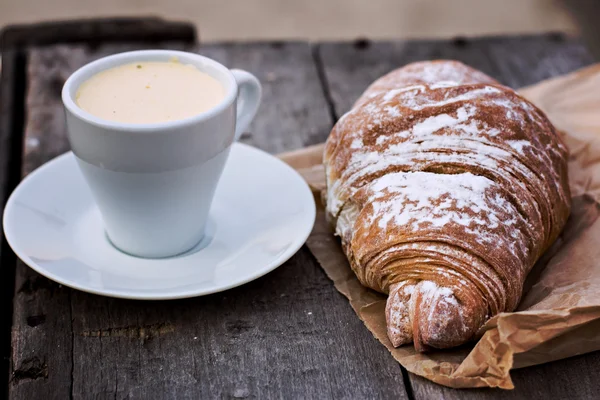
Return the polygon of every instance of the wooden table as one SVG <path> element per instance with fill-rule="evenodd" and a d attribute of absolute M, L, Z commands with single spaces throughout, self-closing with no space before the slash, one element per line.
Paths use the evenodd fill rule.
<path fill-rule="evenodd" d="M 11 399 L 57 398 L 125 399 L 272 398 L 418 398 L 600 398 L 600 352 L 512 372 L 516 390 L 456 390 L 445 388 L 407 373 L 370 334 L 343 297 L 335 289 L 306 247 L 274 272 L 241 287 L 217 294 L 186 300 L 154 302 L 121 300 L 92 295 L 58 285 L 18 262 L 4 241 L 1 254 L 2 309 L 10 316 L 2 318 L 3 375 Z M 308 44 L 304 42 L 195 45 L 188 29 L 162 36 L 96 35 L 81 33 L 74 39 L 63 33 L 53 41 L 47 27 L 33 39 L 14 40 L 3 52 L 2 111 L 0 122 L 0 199 L 4 200 L 21 177 L 68 148 L 59 93 L 65 78 L 80 65 L 104 55 L 133 48 L 164 47 L 194 50 L 230 66 L 249 70 L 263 82 L 264 98 L 259 114 L 241 140 L 275 154 L 324 141 L 334 123 L 372 80 L 392 69 L 412 61 L 439 58 L 459 59 L 516 88 L 583 67 L 593 61 L 579 40 L 555 34 L 541 36 L 458 39 L 449 41 L 357 42 Z"/>

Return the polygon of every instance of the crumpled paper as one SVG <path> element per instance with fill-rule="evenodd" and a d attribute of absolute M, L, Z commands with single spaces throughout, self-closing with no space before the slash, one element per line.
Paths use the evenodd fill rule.
<path fill-rule="evenodd" d="M 545 81 L 518 91 L 544 111 L 562 134 L 570 150 L 569 171 L 573 202 L 572 214 L 559 239 L 534 267 L 527 279 L 522 300 L 516 312 L 500 314 L 488 321 L 482 330 L 482 335 L 477 342 L 454 349 L 418 354 L 411 345 L 393 348 L 387 336 L 384 312 L 386 297 L 362 286 L 351 270 L 337 238 L 332 233 L 326 221 L 319 195 L 326 185 L 322 162 L 323 144 L 280 155 L 282 159 L 299 171 L 313 189 L 319 209 L 314 229 L 306 243 L 338 290 L 348 298 L 354 310 L 377 339 L 386 346 L 396 360 L 409 371 L 440 384 L 455 388 L 496 387 L 510 389 L 514 387 L 509 373 L 511 369 L 544 363 L 600 349 L 600 187 L 600 63 L 567 75 Z"/>

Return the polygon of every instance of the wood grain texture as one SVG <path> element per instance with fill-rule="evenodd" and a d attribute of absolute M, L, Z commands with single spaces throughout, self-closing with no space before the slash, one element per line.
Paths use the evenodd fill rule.
<path fill-rule="evenodd" d="M 41 393 L 46 393 L 50 398 L 63 399 L 69 398 L 71 393 L 72 349 L 70 290 L 55 283 L 39 275 L 19 261 L 16 272 L 16 292 L 13 302 L 13 316 L 11 370 L 9 386 L 10 399 L 38 399 Z"/>
<path fill-rule="evenodd" d="M 12 189 L 18 183 L 19 177 L 18 171 L 21 159 L 20 143 L 19 136 L 14 133 L 22 131 L 23 110 L 22 99 L 24 80 L 24 56 L 15 50 L 2 49 L 2 62 L 3 72 L 0 76 L 0 216 L 3 212 L 5 204 Z M 12 320 L 12 303 L 14 290 L 15 270 L 15 258 L 6 241 L 2 230 L 0 234 L 0 316 L 0 384 L 1 396 L 7 394 L 7 385 L 10 367 L 10 355 L 11 351 L 10 340 Z"/>
<path fill-rule="evenodd" d="M 509 37 L 511 38 L 496 37 L 477 39 L 456 39 L 452 41 L 428 41 L 378 42 L 358 41 L 354 43 L 328 43 L 318 46 L 335 111 L 338 117 L 345 113 L 371 82 L 386 73 L 410 62 L 433 59 L 456 59 L 477 68 L 511 87 L 525 86 L 590 63 L 593 60 L 579 40 L 556 34 L 539 36 Z"/>
<path fill-rule="evenodd" d="M 242 141 L 272 153 L 290 150 L 325 141 L 333 124 L 314 63 L 310 45 L 302 42 L 281 43 L 212 45 L 199 47 L 199 53 L 216 60 L 230 68 L 243 68 L 257 76 L 263 87 L 263 100 L 258 114 L 246 134 L 242 136 Z"/>
<path fill-rule="evenodd" d="M 592 58 L 578 40 L 557 35 L 509 38 L 458 39 L 452 42 L 444 41 L 418 41 L 378 43 L 363 42 L 320 45 L 319 55 L 335 113 L 338 117 L 345 113 L 369 84 L 383 74 L 408 63 L 422 60 L 443 58 L 460 60 L 487 73 L 501 82 L 515 88 L 532 84 L 547 78 L 575 70 L 592 62 Z M 494 390 L 455 390 L 442 387 L 424 379 L 410 374 L 410 383 L 413 396 L 418 399 L 511 398 L 540 398 L 559 395 L 558 398 L 595 398 L 600 392 L 600 381 L 589 377 L 593 376 L 600 367 L 600 353 L 592 353 L 580 357 L 514 371 L 512 375 L 516 389 L 510 392 Z"/>
<path fill-rule="evenodd" d="M 15 373 L 28 367 L 35 354 L 38 358 L 34 378 L 13 380 L 9 388 L 13 399 L 27 399 L 34 393 L 48 393 L 50 397 L 97 398 L 191 399 L 202 398 L 407 398 L 399 366 L 373 338 L 357 318 L 344 298 L 337 293 L 308 250 L 304 247 L 296 256 L 272 273 L 247 285 L 219 294 L 187 300 L 156 302 L 139 302 L 106 298 L 59 287 L 22 265 L 18 269 L 18 284 L 26 289 L 16 296 L 13 335 Z M 324 140 L 332 125 L 309 44 L 290 44 L 258 44 L 213 46 L 202 48 L 202 52 L 233 67 L 243 68 L 257 74 L 264 84 L 264 98 L 260 113 L 244 140 L 274 153 Z M 117 50 L 114 46 L 102 46 L 93 50 L 77 46 L 54 46 L 30 52 L 28 106 L 25 145 L 24 171 L 29 172 L 42 163 L 67 149 L 58 88 L 71 71 L 85 62 Z M 352 348 L 351 352 L 340 353 L 341 348 Z"/>
<path fill-rule="evenodd" d="M 404 390 L 398 367 L 385 353 L 356 318 L 345 301 L 332 287 L 307 250 L 302 249 L 295 257 L 274 272 L 242 287 L 220 294 L 189 300 L 149 303 L 100 298 L 73 291 L 74 320 L 74 398 L 85 398 L 93 393 L 100 397 L 168 398 L 359 398 L 392 396 L 402 398 Z M 350 345 L 357 350 L 349 356 L 340 355 L 338 349 Z M 353 381 L 357 384 L 351 386 L 346 384 Z"/>

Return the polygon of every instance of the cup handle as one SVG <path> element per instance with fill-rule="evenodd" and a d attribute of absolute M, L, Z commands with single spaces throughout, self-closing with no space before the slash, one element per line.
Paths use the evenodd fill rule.
<path fill-rule="evenodd" d="M 237 112 L 235 138 L 236 142 L 240 138 L 241 134 L 246 130 L 256 114 L 261 100 L 262 90 L 259 80 L 253 75 L 245 71 L 236 69 L 232 69 L 231 71 L 237 82 L 239 91 L 237 99 Z"/>

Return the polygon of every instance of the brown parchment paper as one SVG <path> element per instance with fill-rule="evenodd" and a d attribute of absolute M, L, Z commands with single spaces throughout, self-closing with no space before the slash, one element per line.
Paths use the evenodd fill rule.
<path fill-rule="evenodd" d="M 318 145 L 279 156 L 301 173 L 313 189 L 318 206 L 317 221 L 307 244 L 338 290 L 347 297 L 357 314 L 373 334 L 407 370 L 443 385 L 459 388 L 474 387 L 496 387 L 511 389 L 513 385 L 509 373 L 510 369 L 535 365 L 600 349 L 600 203 L 600 64 L 520 90 L 522 94 L 541 108 L 561 132 L 570 150 L 569 172 L 573 201 L 572 214 L 560 238 L 536 265 L 528 277 L 520 306 L 516 312 L 501 314 L 489 320 L 483 329 L 483 334 L 477 342 L 460 348 L 423 354 L 417 353 L 411 345 L 393 348 L 387 337 L 384 312 L 386 297 L 362 286 L 352 272 L 339 244 L 325 221 L 323 207 L 320 201 L 320 192 L 326 186 L 322 163 L 323 145 Z"/>

